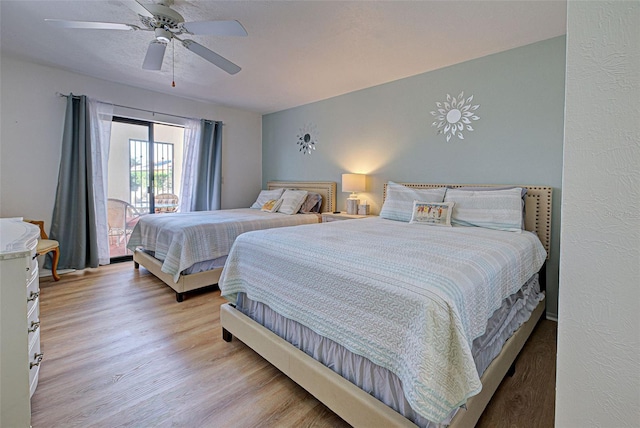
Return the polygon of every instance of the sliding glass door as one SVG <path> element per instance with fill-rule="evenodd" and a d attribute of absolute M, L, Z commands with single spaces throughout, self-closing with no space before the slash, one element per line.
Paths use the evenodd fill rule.
<path fill-rule="evenodd" d="M 125 247 L 130 235 L 140 217 L 144 215 L 165 213 L 177 211 L 181 181 L 184 128 L 177 126 L 114 117 L 112 126 L 108 176 L 108 207 L 110 254 L 112 261 L 123 257 L 130 258 L 132 253 Z"/>

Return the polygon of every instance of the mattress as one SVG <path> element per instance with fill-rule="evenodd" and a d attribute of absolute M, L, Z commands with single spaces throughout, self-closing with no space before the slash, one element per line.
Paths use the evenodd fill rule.
<path fill-rule="evenodd" d="M 522 285 L 541 268 L 547 255 L 538 238 L 530 232 L 517 233 L 467 227 L 446 228 L 418 225 L 376 218 L 245 233 L 237 239 L 229 256 L 219 284 L 223 296 L 235 302 L 238 293 L 243 292 L 251 299 L 265 304 L 278 313 L 307 327 L 397 375 L 403 385 L 405 398 L 421 416 L 437 422 L 444 422 L 453 410 L 480 391 L 481 385 L 471 349 L 474 341 L 485 334 L 487 321 L 507 297 L 518 291 Z"/>
<path fill-rule="evenodd" d="M 181 272 L 181 275 L 188 275 L 208 271 L 224 267 L 225 261 L 226 263 L 227 256 L 225 255 L 212 260 L 208 260 L 196 263 L 188 268 Z M 162 262 L 163 260 L 157 258 L 155 252 L 144 249 L 141 249 L 146 253 Z"/>
<path fill-rule="evenodd" d="M 456 413 L 457 408 L 441 423 L 429 421 L 414 410 L 405 398 L 401 382 L 397 376 L 389 370 L 372 363 L 369 359 L 354 353 L 332 340 L 322 336 L 297 322 L 286 318 L 274 311 L 265 304 L 251 300 L 245 293 L 239 293 L 236 308 L 240 311 L 337 373 L 357 386 L 375 397 L 419 426 L 427 428 L 445 427 Z M 538 274 L 535 274 L 514 294 L 504 299 L 500 308 L 496 310 L 488 321 L 485 334 L 473 341 L 472 352 L 479 376 L 481 376 L 494 358 L 499 354 L 504 344 L 511 336 L 530 316 L 535 307 L 544 297 L 539 288 Z"/>
<path fill-rule="evenodd" d="M 258 209 L 241 209 L 150 215 L 141 217 L 130 236 L 127 246 L 132 252 L 139 247 L 154 252 L 157 259 L 162 261 L 161 271 L 171 275 L 176 283 L 181 273 L 195 264 L 227 255 L 235 239 L 241 234 L 249 231 L 314 223 L 318 223 L 319 219 L 318 214 L 303 214 L 287 215 L 280 213 L 266 213 Z"/>

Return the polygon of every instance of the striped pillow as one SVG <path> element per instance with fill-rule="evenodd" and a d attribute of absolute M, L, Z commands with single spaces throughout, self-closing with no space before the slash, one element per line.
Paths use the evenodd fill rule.
<path fill-rule="evenodd" d="M 288 189 L 283 193 L 281 198 L 282 202 L 279 208 L 278 207 L 278 212 L 291 215 L 296 213 L 299 211 L 307 196 L 308 192 L 303 190 L 294 190 Z"/>
<path fill-rule="evenodd" d="M 455 202 L 452 214 L 452 221 L 453 225 L 470 226 L 475 226 L 499 230 L 520 232 L 522 228 L 522 187 L 502 190 L 488 190 L 476 191 L 470 190 L 448 189 L 444 198 L 444 202 Z"/>
<path fill-rule="evenodd" d="M 443 202 L 446 190 L 446 188 L 424 189 L 415 189 L 390 181 L 387 185 L 386 197 L 380 212 L 380 217 L 393 220 L 410 222 L 413 212 L 413 206 L 414 200 L 418 200 L 422 202 L 434 202 L 438 203 Z"/>

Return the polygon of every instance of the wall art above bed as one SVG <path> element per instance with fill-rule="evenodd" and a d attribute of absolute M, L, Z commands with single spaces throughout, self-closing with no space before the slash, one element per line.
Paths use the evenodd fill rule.
<path fill-rule="evenodd" d="M 431 125 L 437 128 L 437 134 L 445 134 L 447 143 L 454 136 L 460 139 L 464 139 L 463 131 L 468 131 L 470 132 L 474 130 L 471 123 L 480 119 L 476 112 L 480 105 L 472 105 L 473 95 L 470 96 L 465 100 L 463 91 L 456 98 L 447 93 L 445 102 L 436 102 L 437 110 L 431 111 L 431 115 L 437 119 Z"/>
<path fill-rule="evenodd" d="M 317 142 L 318 133 L 314 124 L 305 124 L 300 130 L 300 132 L 297 136 L 297 145 L 301 146 L 298 150 L 304 154 L 311 154 L 316 148 L 315 146 Z"/>

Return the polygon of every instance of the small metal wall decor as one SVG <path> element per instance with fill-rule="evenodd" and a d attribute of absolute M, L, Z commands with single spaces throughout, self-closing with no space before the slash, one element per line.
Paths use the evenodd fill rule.
<path fill-rule="evenodd" d="M 437 119 L 431 125 L 437 128 L 437 134 L 445 134 L 447 143 L 454 136 L 460 139 L 464 139 L 463 131 L 473 131 L 474 129 L 471 125 L 472 121 L 476 121 L 480 119 L 476 112 L 480 105 L 472 105 L 473 95 L 470 96 L 465 100 L 463 91 L 456 97 L 446 94 L 446 102 L 436 102 L 437 110 L 431 111 L 431 115 Z"/>
<path fill-rule="evenodd" d="M 298 150 L 304 154 L 311 154 L 316 148 L 317 139 L 318 133 L 315 126 L 311 124 L 305 124 L 300 130 L 300 132 L 297 136 L 297 145 L 301 146 Z"/>

